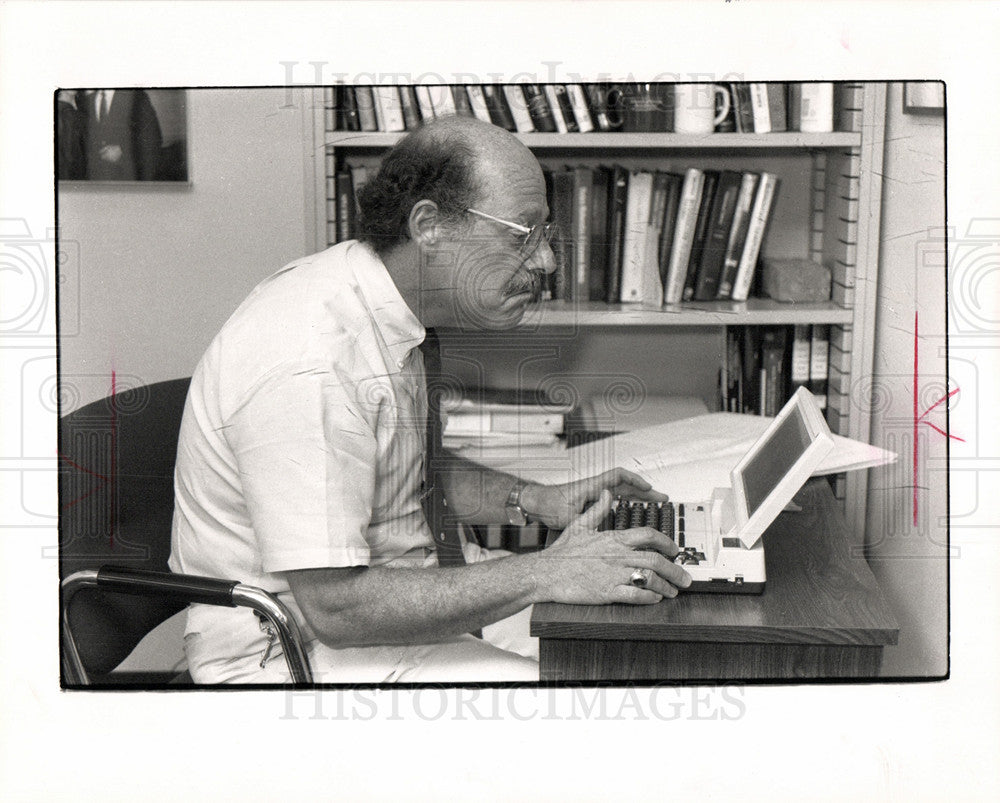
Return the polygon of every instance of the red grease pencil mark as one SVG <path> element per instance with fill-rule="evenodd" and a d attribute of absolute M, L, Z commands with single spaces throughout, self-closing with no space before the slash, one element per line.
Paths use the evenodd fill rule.
<path fill-rule="evenodd" d="M 919 382 L 918 359 L 918 314 L 915 310 L 914 326 L 913 385 L 913 524 L 917 526 L 918 516 L 918 490 L 916 481 L 918 468 L 918 425 L 922 423 L 926 424 L 934 430 L 948 438 L 964 442 L 963 438 L 951 434 L 929 421 L 923 420 L 930 412 L 954 396 L 961 390 L 957 387 L 925 410 L 922 414 L 918 414 L 918 396 Z"/>

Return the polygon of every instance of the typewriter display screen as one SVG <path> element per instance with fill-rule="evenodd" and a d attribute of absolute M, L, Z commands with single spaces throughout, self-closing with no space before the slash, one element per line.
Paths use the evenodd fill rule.
<path fill-rule="evenodd" d="M 800 409 L 796 405 L 781 424 L 773 431 L 765 442 L 756 448 L 756 453 L 743 468 L 742 475 L 749 515 L 755 512 L 812 443 Z"/>

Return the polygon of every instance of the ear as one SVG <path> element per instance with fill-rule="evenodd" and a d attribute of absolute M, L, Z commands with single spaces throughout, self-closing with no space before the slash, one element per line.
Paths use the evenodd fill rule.
<path fill-rule="evenodd" d="M 441 218 L 436 202 L 424 199 L 417 202 L 411 210 L 408 222 L 408 228 L 410 239 L 421 247 L 430 247 L 437 243 L 441 235 Z"/>

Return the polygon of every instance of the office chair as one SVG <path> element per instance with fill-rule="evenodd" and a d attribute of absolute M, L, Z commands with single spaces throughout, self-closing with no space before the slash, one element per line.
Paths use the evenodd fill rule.
<path fill-rule="evenodd" d="M 63 686 L 181 683 L 191 683 L 190 676 L 158 673 L 123 674 L 113 672 L 149 631 L 191 603 L 249 607 L 267 622 L 280 642 L 294 683 L 310 683 L 312 676 L 297 624 L 285 606 L 272 594 L 234 580 L 174 574 L 168 571 L 173 506 L 173 473 L 181 417 L 190 380 L 185 378 L 129 389 L 83 407 L 59 420 L 59 552 Z"/>

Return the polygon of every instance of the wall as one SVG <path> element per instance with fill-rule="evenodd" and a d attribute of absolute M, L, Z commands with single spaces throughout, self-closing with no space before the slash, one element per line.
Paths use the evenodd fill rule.
<path fill-rule="evenodd" d="M 879 281 L 873 378 L 856 387 L 857 397 L 871 394 L 873 413 L 872 442 L 899 454 L 897 464 L 870 472 L 867 541 L 869 561 L 900 623 L 899 644 L 885 650 L 883 674 L 891 676 L 940 675 L 947 670 L 947 570 L 945 546 L 947 498 L 945 438 L 923 423 L 917 426 L 917 472 L 914 478 L 914 344 L 915 316 L 919 316 L 917 350 L 919 415 L 946 394 L 945 325 L 945 278 L 942 243 L 932 241 L 929 230 L 944 227 L 944 123 L 941 117 L 906 114 L 902 111 L 902 84 L 890 84 L 888 90 Z M 926 420 L 945 430 L 944 404 L 928 415 Z M 913 486 L 917 486 L 916 524 L 914 520 Z"/>
<path fill-rule="evenodd" d="M 256 283 L 295 257 L 308 252 L 303 136 L 304 105 L 298 92 L 290 109 L 285 88 L 268 90 L 196 90 L 188 93 L 188 138 L 191 186 L 60 184 L 57 200 L 61 242 L 74 243 L 73 262 L 65 266 L 59 303 L 64 335 L 60 344 L 64 413 L 108 394 L 112 369 L 121 387 L 189 375 L 214 334 Z"/>

